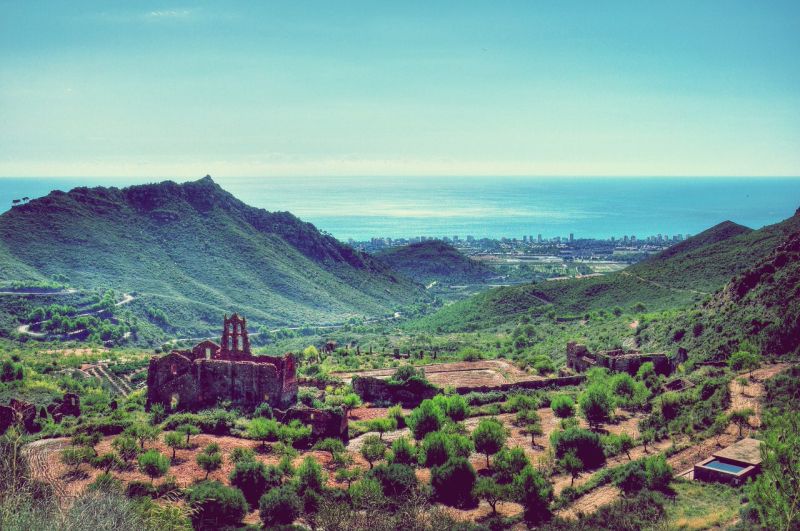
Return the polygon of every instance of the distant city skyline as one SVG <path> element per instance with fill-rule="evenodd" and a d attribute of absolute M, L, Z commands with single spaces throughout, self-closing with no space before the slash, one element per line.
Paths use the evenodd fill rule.
<path fill-rule="evenodd" d="M 194 2 L 183 6 L 159 2 L 112 3 L 99 0 L 0 2 L 0 176 L 146 177 L 185 178 L 207 174 L 244 177 L 299 176 L 508 175 L 563 176 L 800 176 L 800 3 L 727 1 L 646 3 L 632 1 L 550 3 L 522 1 L 500 2 Z"/>

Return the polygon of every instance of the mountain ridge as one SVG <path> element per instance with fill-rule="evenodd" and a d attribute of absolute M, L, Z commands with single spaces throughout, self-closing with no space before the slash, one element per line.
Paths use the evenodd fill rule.
<path fill-rule="evenodd" d="M 198 321 L 214 326 L 220 313 L 237 309 L 255 321 L 274 326 L 338 321 L 347 317 L 387 315 L 425 295 L 416 284 L 389 269 L 385 264 L 334 239 L 287 212 L 272 212 L 248 206 L 208 178 L 179 184 L 172 181 L 121 188 L 81 187 L 66 192 L 57 191 L 14 208 L 0 216 L 0 269 L 24 276 L 22 280 L 36 280 L 63 273 L 77 286 L 100 286 L 152 295 L 137 305 L 154 305 L 174 315 L 177 328 L 185 331 L 198 330 Z"/>

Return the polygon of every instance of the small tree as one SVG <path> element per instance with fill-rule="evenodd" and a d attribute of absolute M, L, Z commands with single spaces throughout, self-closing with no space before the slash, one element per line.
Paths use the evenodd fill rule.
<path fill-rule="evenodd" d="M 276 420 L 259 417 L 251 419 L 247 426 L 247 431 L 248 437 L 261 442 L 261 447 L 263 450 L 266 446 L 265 444 L 268 439 L 277 437 L 278 425 Z"/>
<path fill-rule="evenodd" d="M 176 450 L 184 446 L 183 434 L 176 432 L 167 432 L 164 436 L 164 443 L 172 449 L 172 455 L 171 459 L 174 461 L 176 458 Z"/>
<path fill-rule="evenodd" d="M 487 477 L 482 477 L 477 480 L 473 489 L 473 495 L 478 498 L 486 501 L 492 509 L 492 516 L 497 514 L 496 506 L 498 502 L 509 498 L 509 489 L 507 485 L 498 484 L 493 478 Z"/>
<path fill-rule="evenodd" d="M 337 481 L 343 482 L 347 482 L 348 489 L 351 487 L 352 483 L 362 477 L 364 471 L 360 468 L 356 467 L 350 469 L 344 468 L 337 471 L 336 476 Z"/>
<path fill-rule="evenodd" d="M 152 449 L 145 452 L 139 456 L 138 463 L 139 470 L 151 478 L 151 485 L 155 478 L 163 476 L 169 470 L 170 464 L 168 458 L 156 450 Z"/>
<path fill-rule="evenodd" d="M 750 408 L 746 408 L 744 409 L 736 410 L 731 412 L 729 416 L 731 422 L 737 425 L 739 429 L 738 438 L 741 438 L 743 435 L 743 427 L 750 427 L 749 420 L 754 414 L 754 411 Z"/>
<path fill-rule="evenodd" d="M 386 447 L 379 437 L 374 435 L 365 436 L 360 452 L 364 459 L 368 461 L 371 470 L 373 467 L 373 463 L 383 458 L 386 452 Z"/>
<path fill-rule="evenodd" d="M 187 494 L 187 502 L 192 509 L 191 516 L 195 529 L 222 529 L 230 526 L 235 527 L 247 513 L 248 506 L 243 494 L 237 489 L 225 486 L 216 481 L 203 481 L 190 487 Z"/>
<path fill-rule="evenodd" d="M 141 451 L 144 450 L 145 443 L 149 441 L 155 441 L 160 433 L 160 429 L 156 426 L 154 426 L 144 423 L 135 423 L 125 431 L 139 441 Z"/>
<path fill-rule="evenodd" d="M 760 366 L 760 355 L 756 353 L 745 351 L 738 351 L 730 356 L 728 363 L 730 368 L 735 371 L 747 371 L 751 380 L 752 380 L 752 371 L 756 369 Z"/>
<path fill-rule="evenodd" d="M 128 435 L 121 435 L 112 440 L 112 446 L 117 452 L 120 458 L 126 463 L 128 463 L 138 456 L 139 450 L 136 440 L 132 437 Z"/>
<path fill-rule="evenodd" d="M 532 409 L 528 409 L 519 411 L 516 416 L 516 424 L 522 427 L 522 432 L 531 436 L 531 446 L 536 447 L 535 437 L 543 434 L 543 430 L 541 424 L 541 420 L 536 410 Z"/>
<path fill-rule="evenodd" d="M 651 429 L 643 430 L 640 435 L 640 439 L 643 445 L 645 453 L 648 453 L 647 445 L 653 443 L 655 440 L 655 431 Z"/>
<path fill-rule="evenodd" d="M 179 426 L 176 431 L 182 434 L 186 437 L 185 443 L 186 447 L 189 447 L 190 437 L 196 435 L 200 433 L 200 429 L 192 424 L 184 424 Z"/>
<path fill-rule="evenodd" d="M 722 446 L 720 439 L 721 437 L 726 431 L 731 421 L 728 415 L 724 412 L 719 412 L 721 413 L 717 414 L 712 425 L 710 429 L 711 433 L 715 436 L 717 446 L 720 447 Z"/>
<path fill-rule="evenodd" d="M 370 431 L 374 431 L 379 433 L 379 437 L 382 441 L 383 434 L 390 431 L 397 429 L 397 421 L 393 418 L 377 418 L 367 422 L 367 426 Z"/>
<path fill-rule="evenodd" d="M 504 446 L 507 436 L 507 431 L 500 421 L 494 418 L 488 418 L 480 421 L 478 425 L 472 433 L 472 438 L 475 445 L 476 451 L 485 454 L 486 458 L 487 468 L 489 467 L 489 457 L 497 452 Z"/>
<path fill-rule="evenodd" d="M 579 402 L 582 414 L 592 428 L 597 429 L 601 424 L 609 421 L 613 413 L 614 405 L 611 395 L 607 388 L 601 384 L 591 384 L 580 397 Z"/>
<path fill-rule="evenodd" d="M 579 477 L 584 468 L 584 464 L 577 456 L 574 450 L 569 450 L 562 458 L 558 460 L 557 464 L 560 469 L 571 476 L 571 486 L 574 486 L 574 480 Z"/>
<path fill-rule="evenodd" d="M 122 463 L 114 452 L 100 455 L 93 458 L 90 463 L 93 467 L 102 470 L 105 474 L 109 474 L 112 468 L 120 466 Z"/>
<path fill-rule="evenodd" d="M 416 440 L 421 440 L 429 433 L 440 430 L 445 421 L 445 415 L 432 399 L 425 399 L 418 407 L 413 410 L 406 419 L 406 423 L 411 430 Z"/>
<path fill-rule="evenodd" d="M 522 448 L 518 447 L 510 448 L 507 447 L 500 450 L 494 457 L 493 472 L 493 477 L 499 484 L 510 484 L 515 476 L 521 472 L 526 467 L 532 465 Z"/>
<path fill-rule="evenodd" d="M 312 449 L 316 450 L 329 452 L 332 461 L 334 459 L 336 454 L 340 453 L 345 451 L 345 447 L 342 441 L 338 439 L 334 438 L 327 438 L 317 442 Z"/>
<path fill-rule="evenodd" d="M 624 452 L 630 461 L 632 458 L 630 452 L 635 446 L 635 441 L 628 434 L 623 432 L 618 436 L 618 440 L 620 451 Z"/>
<path fill-rule="evenodd" d="M 220 468 L 222 464 L 223 458 L 218 445 L 214 443 L 207 445 L 197 456 L 196 459 L 197 464 L 206 472 L 205 480 L 209 478 L 210 473 Z"/>
<path fill-rule="evenodd" d="M 342 400 L 342 404 L 349 419 L 352 409 L 359 407 L 362 403 L 361 399 L 358 394 L 352 393 L 347 393 Z"/>
<path fill-rule="evenodd" d="M 94 457 L 94 452 L 89 448 L 82 446 L 70 446 L 61 451 L 61 462 L 68 466 L 72 467 L 72 473 L 76 475 L 81 464 L 87 462 Z"/>

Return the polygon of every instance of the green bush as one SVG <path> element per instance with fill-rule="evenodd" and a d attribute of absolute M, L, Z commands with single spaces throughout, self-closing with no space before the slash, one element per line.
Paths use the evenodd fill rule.
<path fill-rule="evenodd" d="M 474 504 L 473 488 L 477 478 L 475 471 L 467 459 L 458 457 L 449 460 L 443 465 L 431 468 L 431 485 L 438 501 L 447 505 L 458 507 L 466 507 Z"/>
<path fill-rule="evenodd" d="M 531 466 L 527 466 L 514 479 L 513 486 L 518 495 L 518 498 L 524 509 L 524 518 L 527 523 L 532 524 L 537 524 L 548 519 L 550 515 L 549 506 L 552 496 L 552 487 L 542 474 Z"/>
<path fill-rule="evenodd" d="M 149 476 L 151 480 L 163 475 L 169 470 L 170 464 L 169 458 L 156 450 L 152 449 L 140 454 L 138 461 L 138 467 L 141 472 Z"/>
<path fill-rule="evenodd" d="M 187 496 L 187 502 L 193 510 L 191 516 L 193 524 L 196 529 L 207 529 L 212 530 L 238 524 L 247 513 L 248 509 L 247 501 L 241 491 L 235 488 L 228 487 L 216 481 L 201 481 L 188 489 Z"/>
<path fill-rule="evenodd" d="M 317 492 L 321 492 L 325 483 L 325 478 L 320 465 L 313 457 L 307 456 L 298 468 L 296 472 L 298 491 L 302 496 L 308 490 Z"/>
<path fill-rule="evenodd" d="M 418 459 L 417 450 L 407 437 L 403 436 L 393 441 L 391 448 L 391 464 L 400 464 L 412 466 L 416 465 Z"/>
<path fill-rule="evenodd" d="M 574 416 L 575 412 L 575 405 L 573 399 L 568 395 L 560 394 L 552 397 L 550 406 L 554 413 L 559 418 L 568 418 Z"/>
<path fill-rule="evenodd" d="M 609 392 L 604 384 L 590 384 L 582 394 L 579 399 L 579 403 L 581 411 L 584 417 L 591 426 L 596 428 L 603 423 L 608 422 L 613 415 L 614 407 L 614 402 Z"/>
<path fill-rule="evenodd" d="M 445 421 L 445 415 L 434 401 L 430 399 L 426 399 L 416 408 L 412 411 L 406 419 L 406 422 L 417 440 L 423 439 L 429 433 L 437 431 L 441 428 Z"/>
<path fill-rule="evenodd" d="M 271 528 L 275 526 L 291 524 L 300 514 L 302 507 L 301 499 L 295 489 L 290 485 L 285 485 L 272 489 L 262 496 L 259 502 L 259 511 L 261 520 L 267 528 Z"/>
<path fill-rule="evenodd" d="M 461 395 L 455 394 L 453 395 L 438 395 L 433 398 L 434 403 L 436 404 L 447 417 L 454 421 L 460 421 L 466 418 L 469 414 L 469 407 L 466 400 Z"/>
<path fill-rule="evenodd" d="M 499 484 L 508 484 L 512 482 L 514 477 L 522 471 L 526 467 L 531 465 L 530 461 L 522 448 L 516 447 L 512 448 L 503 448 L 495 455 L 493 468 L 494 478 Z"/>
<path fill-rule="evenodd" d="M 266 491 L 280 485 L 282 477 L 280 471 L 275 467 L 268 467 L 261 462 L 253 460 L 245 460 L 236 464 L 234 469 L 229 475 L 230 484 L 240 490 L 251 507 L 255 507 Z"/>
<path fill-rule="evenodd" d="M 504 446 L 508 433 L 506 429 L 501 422 L 494 418 L 482 419 L 472 433 L 472 437 L 476 451 L 482 453 L 486 456 L 487 468 L 489 465 L 489 456 L 495 454 Z"/>
<path fill-rule="evenodd" d="M 585 467 L 590 469 L 600 467 L 605 461 L 605 456 L 600 438 L 596 433 L 580 428 L 570 428 L 563 431 L 556 431 L 551 434 L 551 446 L 555 451 L 555 455 L 557 459 L 563 458 L 570 450 L 574 450 L 575 454 L 583 463 Z"/>
<path fill-rule="evenodd" d="M 395 501 L 406 497 L 416 490 L 418 482 L 413 468 L 409 466 L 400 464 L 383 465 L 383 464 L 375 467 L 366 474 L 367 479 L 373 479 L 377 481 L 381 484 L 383 494 L 388 498 Z"/>

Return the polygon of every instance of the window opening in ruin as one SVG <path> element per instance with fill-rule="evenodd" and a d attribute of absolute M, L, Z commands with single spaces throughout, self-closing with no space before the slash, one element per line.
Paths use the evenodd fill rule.
<path fill-rule="evenodd" d="M 179 404 L 179 396 L 177 393 L 173 393 L 170 398 L 170 406 L 169 404 L 170 411 L 172 411 L 176 410 Z"/>
<path fill-rule="evenodd" d="M 205 350 L 205 358 L 206 360 L 210 360 L 211 358 L 211 349 L 210 347 L 206 347 Z"/>
<path fill-rule="evenodd" d="M 176 364 L 172 364 L 171 367 L 171 371 L 172 375 L 176 375 L 177 373 L 177 368 Z"/>

